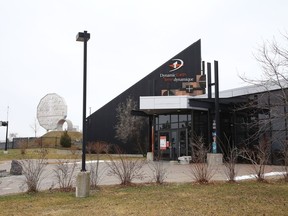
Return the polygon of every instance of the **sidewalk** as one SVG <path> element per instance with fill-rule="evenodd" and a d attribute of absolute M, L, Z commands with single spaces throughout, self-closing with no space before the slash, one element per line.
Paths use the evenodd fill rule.
<path fill-rule="evenodd" d="M 167 162 L 162 162 L 164 167 L 167 171 L 167 177 L 164 182 L 172 182 L 176 183 L 187 182 L 193 182 L 193 177 L 191 173 L 191 165 L 183 165 Z M 24 175 L 18 176 L 10 176 L 0 178 L 0 196 L 2 195 L 25 192 L 26 190 L 25 185 L 23 185 L 24 179 Z M 50 188 L 57 188 L 57 181 L 54 176 L 54 172 L 56 160 L 49 160 L 46 168 L 43 174 L 44 177 L 40 185 L 40 190 L 46 190 Z M 255 179 L 252 165 L 242 164 L 237 164 L 236 168 L 237 170 L 237 180 Z M 105 172 L 99 184 L 100 185 L 114 185 L 120 183 L 118 179 L 114 176 L 108 176 L 107 173 L 108 168 L 106 163 L 103 160 L 100 164 L 100 168 L 106 171 Z M 213 172 L 214 174 L 211 180 L 214 181 L 226 181 L 227 179 L 225 172 L 225 166 L 223 165 L 213 167 Z M 142 183 L 153 182 L 153 174 L 151 169 L 148 164 L 144 164 L 143 171 L 145 174 L 145 178 L 142 180 L 136 180 L 135 183 Z M 267 176 L 272 177 L 281 177 L 282 173 L 281 167 L 277 166 L 266 166 L 266 172 Z M 2 161 L 0 164 L 0 170 L 5 170 L 8 172 L 10 171 L 11 161 Z M 81 162 L 77 162 L 77 169 L 75 175 L 80 172 L 81 166 Z M 90 168 L 89 161 L 87 161 L 86 168 L 88 171 Z"/>

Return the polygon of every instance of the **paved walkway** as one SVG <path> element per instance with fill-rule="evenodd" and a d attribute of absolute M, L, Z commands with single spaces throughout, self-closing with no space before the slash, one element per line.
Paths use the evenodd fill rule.
<path fill-rule="evenodd" d="M 191 173 L 191 165 L 181 165 L 176 163 L 166 162 L 162 162 L 163 166 L 166 170 L 167 176 L 164 182 L 193 182 L 193 176 Z M 25 179 L 23 175 L 19 176 L 15 176 L 9 175 L 10 176 L 0 178 L 0 196 L 2 195 L 25 192 L 26 190 L 25 186 L 23 183 Z M 57 160 L 49 160 L 44 172 L 43 173 L 44 177 L 40 185 L 40 190 L 46 190 L 50 188 L 58 188 L 57 181 L 54 170 L 56 166 Z M 252 178 L 256 179 L 253 174 L 253 169 L 252 165 L 245 165 L 237 164 L 237 180 L 242 180 Z M 100 165 L 101 170 L 103 170 L 103 175 L 99 184 L 100 185 L 112 185 L 120 183 L 118 179 L 114 176 L 107 175 L 108 169 L 106 162 L 102 161 Z M 225 165 L 214 166 L 213 171 L 214 174 L 211 180 L 214 181 L 223 181 L 227 180 L 225 172 Z M 151 164 L 145 164 L 143 168 L 144 178 L 141 180 L 136 180 L 135 183 L 153 182 L 153 173 L 151 169 Z M 266 175 L 269 176 L 281 177 L 282 173 L 281 167 L 277 166 L 266 166 Z M 10 171 L 11 161 L 2 161 L 0 164 L 0 171 L 3 170 Z M 75 175 L 80 171 L 81 167 L 81 163 L 77 161 L 77 169 Z M 90 170 L 91 163 L 87 160 L 86 169 Z"/>

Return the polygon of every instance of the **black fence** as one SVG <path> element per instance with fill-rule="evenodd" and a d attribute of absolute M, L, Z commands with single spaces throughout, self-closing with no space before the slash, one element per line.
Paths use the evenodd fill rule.
<path fill-rule="evenodd" d="M 9 141 L 7 144 L 7 148 L 9 149 L 13 149 L 14 148 L 13 144 L 14 143 Z M 5 146 L 6 142 L 0 142 L 0 149 L 5 149 Z"/>
<path fill-rule="evenodd" d="M 58 137 L 41 137 L 37 138 L 33 137 L 26 137 L 24 138 L 14 138 L 13 141 L 9 141 L 9 143 L 7 143 L 7 148 L 10 149 L 33 148 L 59 148 L 61 147 L 60 142 L 60 138 Z M 72 144 L 77 145 L 81 145 L 82 143 L 82 141 L 72 141 Z M 5 142 L 0 142 L 0 149 L 5 149 Z"/>

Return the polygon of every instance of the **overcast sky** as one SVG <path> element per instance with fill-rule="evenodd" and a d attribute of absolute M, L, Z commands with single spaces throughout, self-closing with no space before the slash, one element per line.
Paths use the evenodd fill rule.
<path fill-rule="evenodd" d="M 281 33 L 287 32 L 288 8 L 288 0 L 241 0 L 235 1 L 221 0 L 103 0 L 24 0 L 0 0 L 0 120 L 7 120 L 7 114 L 8 106 L 9 133 L 17 133 L 19 137 L 34 136 L 34 132 L 31 128 L 36 118 L 37 106 L 41 99 L 48 93 L 56 93 L 65 99 L 68 109 L 68 118 L 82 129 L 82 87 L 83 65 L 83 43 L 76 42 L 76 33 L 86 30 L 92 35 L 88 43 L 88 65 L 87 114 L 95 111 L 178 53 L 200 38 L 202 43 L 202 60 L 207 61 L 219 60 L 220 90 L 228 89 L 243 86 L 243 82 L 239 79 L 238 74 L 257 75 L 261 74 L 261 69 L 253 56 L 260 45 L 266 40 L 281 39 Z M 5 140 L 5 127 L 0 127 L 0 140 Z M 42 128 L 37 135 L 41 135 L 46 131 Z"/>

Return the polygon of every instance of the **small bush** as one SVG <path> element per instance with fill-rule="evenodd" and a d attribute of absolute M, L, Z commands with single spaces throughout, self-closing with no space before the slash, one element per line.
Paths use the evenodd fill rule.
<path fill-rule="evenodd" d="M 204 140 L 202 136 L 195 136 L 194 139 L 191 144 L 193 149 L 192 163 L 190 166 L 190 172 L 194 181 L 201 184 L 205 184 L 209 182 L 213 176 L 215 172 L 215 168 L 208 164 L 206 160 L 207 153 L 211 150 L 210 149 L 207 145 L 206 147 Z"/>
<path fill-rule="evenodd" d="M 238 149 L 236 147 L 232 148 L 233 147 L 228 147 L 228 150 L 226 158 L 224 160 L 225 170 L 225 174 L 228 180 L 228 182 L 235 182 L 235 181 L 237 174 L 238 170 L 236 168 L 237 159 L 240 154 Z"/>
<path fill-rule="evenodd" d="M 26 151 L 28 147 L 28 143 L 27 142 L 23 140 L 24 141 L 20 141 L 20 151 L 21 155 L 25 155 L 26 153 Z"/>
<path fill-rule="evenodd" d="M 58 160 L 58 162 L 55 166 L 54 173 L 54 175 L 56 178 L 61 191 L 66 191 L 68 192 L 72 190 L 73 188 L 74 179 L 73 179 L 75 171 L 77 168 L 77 161 L 75 160 L 71 162 L 68 160 Z"/>
<path fill-rule="evenodd" d="M 145 163 L 145 161 L 141 159 L 136 159 L 131 160 L 121 153 L 121 151 L 119 147 L 115 147 L 118 155 L 118 160 L 116 160 L 111 156 L 109 156 L 110 160 L 110 161 L 106 162 L 106 163 L 108 167 L 108 175 L 110 176 L 114 176 L 120 180 L 121 184 L 126 186 L 131 184 L 133 180 L 139 179 L 142 180 L 145 176 L 143 171 L 142 169 Z"/>
<path fill-rule="evenodd" d="M 60 145 L 65 148 L 70 148 L 72 144 L 71 139 L 71 138 L 68 133 L 69 132 L 65 131 L 64 132 L 61 136 L 60 141 Z"/>
<path fill-rule="evenodd" d="M 251 149 L 247 147 L 242 149 L 241 152 L 240 156 L 245 159 L 251 162 L 253 168 L 252 169 L 252 170 L 254 173 L 257 180 L 257 181 L 261 182 L 265 182 L 265 173 L 266 167 L 268 163 L 270 156 L 270 144 L 266 137 L 264 137 L 264 139 L 253 149 Z"/>
<path fill-rule="evenodd" d="M 163 184 L 165 179 L 167 178 L 167 169 L 165 168 L 164 167 L 163 161 L 152 161 L 149 164 L 148 163 L 149 167 L 153 173 L 153 180 L 158 184 Z"/>
<path fill-rule="evenodd" d="M 48 150 L 46 149 L 39 149 L 41 150 L 37 150 L 34 152 L 38 155 L 36 159 L 31 159 L 27 158 L 22 160 L 21 161 L 20 163 L 23 169 L 22 171 L 24 176 L 23 183 L 20 187 L 24 190 L 24 187 L 27 186 L 27 192 L 30 193 L 34 193 L 38 192 L 40 185 L 41 181 L 46 177 L 42 175 L 48 163 L 47 162 L 47 158 Z"/>
<path fill-rule="evenodd" d="M 106 166 L 100 166 L 100 154 L 103 153 L 108 153 L 109 146 L 107 143 L 99 141 L 92 143 L 88 143 L 88 148 L 89 156 L 91 161 L 89 165 L 90 177 L 90 184 L 92 189 L 96 189 L 97 188 L 99 183 L 104 175 L 106 171 Z M 96 161 L 92 161 L 92 153 L 96 154 Z"/>

